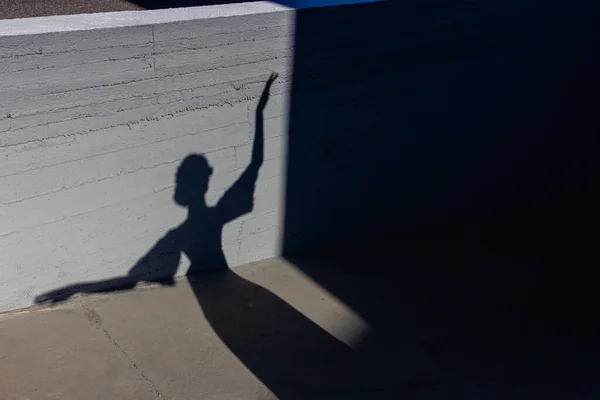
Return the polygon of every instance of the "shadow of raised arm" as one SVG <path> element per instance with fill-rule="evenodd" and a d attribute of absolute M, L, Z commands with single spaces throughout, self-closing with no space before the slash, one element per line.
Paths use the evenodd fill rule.
<path fill-rule="evenodd" d="M 263 112 L 269 99 L 270 93 L 270 89 L 278 74 L 273 72 L 267 81 L 258 103 L 256 111 L 255 122 L 255 132 L 250 163 L 238 179 L 225 193 L 219 201 L 216 207 L 217 213 L 224 224 L 252 211 L 253 207 L 253 198 L 255 185 L 258 178 L 258 172 L 264 160 L 264 119 Z"/>

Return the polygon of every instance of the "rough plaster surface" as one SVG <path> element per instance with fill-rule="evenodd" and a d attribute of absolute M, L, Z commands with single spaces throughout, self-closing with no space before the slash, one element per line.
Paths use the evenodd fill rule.
<path fill-rule="evenodd" d="M 265 157 L 256 186 L 253 212 L 225 226 L 222 239 L 225 255 L 231 266 L 274 256 L 279 252 L 281 202 L 291 60 L 293 41 L 293 15 L 291 11 L 256 13 L 258 5 L 246 4 L 248 11 L 236 15 L 227 8 L 220 10 L 221 18 L 203 18 L 161 24 L 180 11 L 168 10 L 140 15 L 165 17 L 142 26 L 135 18 L 119 27 L 80 31 L 85 25 L 71 29 L 56 23 L 56 18 L 38 26 L 39 35 L 4 35 L 6 22 L 1 22 L 0 41 L 0 311 L 28 306 L 38 293 L 85 280 L 103 279 L 124 274 L 166 232 L 185 220 L 187 211 L 173 203 L 174 176 L 179 164 L 190 153 L 204 153 L 214 170 L 205 201 L 213 205 L 249 164 L 256 102 L 271 71 L 281 74 L 271 90 L 271 99 L 265 112 Z M 188 265 L 183 262 L 177 274 L 184 274 Z M 58 28 L 50 34 L 47 27 Z"/>

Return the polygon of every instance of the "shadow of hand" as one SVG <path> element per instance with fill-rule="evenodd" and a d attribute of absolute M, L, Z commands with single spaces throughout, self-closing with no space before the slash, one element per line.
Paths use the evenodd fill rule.
<path fill-rule="evenodd" d="M 101 281 L 81 283 L 68 286 L 38 295 L 35 299 L 35 304 L 53 304 L 65 301 L 74 295 L 80 293 L 102 293 L 129 290 L 133 288 L 140 282 L 152 283 L 159 284 L 164 287 L 171 287 L 176 285 L 175 279 L 171 276 L 167 278 L 155 279 L 144 279 L 136 278 L 128 275 Z"/>
<path fill-rule="evenodd" d="M 39 295 L 35 297 L 34 304 L 47 304 L 49 305 L 58 303 L 63 302 L 67 300 L 74 295 L 85 291 L 81 285 L 73 285 L 70 286 L 47 292 Z"/>
<path fill-rule="evenodd" d="M 276 79 L 278 77 L 278 73 L 274 72 L 272 72 L 267 81 L 258 103 L 257 110 L 258 112 L 262 112 L 264 109 L 268 101 L 270 93 L 270 89 L 273 83 Z"/>

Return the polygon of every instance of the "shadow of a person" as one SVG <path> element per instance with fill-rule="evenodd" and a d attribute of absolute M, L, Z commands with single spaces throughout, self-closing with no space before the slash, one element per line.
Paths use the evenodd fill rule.
<path fill-rule="evenodd" d="M 272 292 L 241 277 L 229 269 L 221 247 L 221 233 L 226 223 L 252 211 L 254 204 L 254 188 L 263 159 L 264 144 L 263 111 L 268 101 L 270 88 L 277 75 L 273 73 L 268 80 L 257 107 L 255 136 L 250 164 L 235 183 L 226 192 L 214 207 L 207 206 L 204 199 L 212 170 L 204 156 L 195 153 L 186 157 L 177 171 L 174 202 L 188 208 L 188 217 L 181 225 L 170 231 L 143 257 L 131 268 L 126 276 L 95 282 L 80 283 L 40 295 L 36 299 L 36 303 L 53 303 L 65 300 L 77 293 L 94 293 L 132 289 L 138 282 L 155 282 L 165 285 L 173 285 L 182 252 L 192 261 L 187 276 L 206 318 L 223 342 L 249 370 L 279 398 L 286 399 L 342 398 L 346 399 L 365 398 L 366 368 L 359 360 L 356 352 L 310 320 Z"/>
<path fill-rule="evenodd" d="M 260 168 L 264 159 L 264 126 L 263 111 L 269 99 L 270 87 L 277 77 L 277 73 L 272 73 L 265 85 L 256 110 L 255 136 L 252 151 L 251 162 L 239 178 L 226 192 L 215 206 L 209 208 L 204 199 L 212 172 L 212 168 L 202 154 L 189 154 L 182 162 L 177 171 L 174 198 L 175 203 L 188 208 L 188 217 L 182 224 L 171 230 L 164 236 L 123 276 L 101 281 L 80 283 L 47 292 L 36 297 L 35 303 L 53 303 L 63 301 L 78 293 L 93 293 L 132 289 L 138 282 L 152 282 L 164 285 L 173 285 L 182 252 L 192 262 L 186 275 L 191 276 L 204 272 L 226 269 L 227 264 L 221 245 L 222 230 L 225 224 L 252 211 L 254 190 Z"/>
<path fill-rule="evenodd" d="M 130 270 L 128 275 L 137 281 L 154 282 L 171 285 L 183 252 L 191 262 L 187 275 L 192 276 L 211 271 L 226 270 L 227 264 L 221 245 L 222 230 L 227 223 L 252 211 L 254 205 L 253 196 L 259 170 L 264 160 L 264 124 L 263 111 L 268 101 L 270 88 L 278 74 L 272 73 L 268 80 L 259 101 L 256 113 L 255 132 L 250 163 L 238 179 L 224 194 L 215 206 L 209 207 L 204 200 L 212 172 L 212 168 L 204 156 L 199 154 L 188 155 L 180 165 L 176 174 L 176 184 L 174 196 L 175 203 L 188 209 L 188 217 L 181 225 L 170 231 L 143 257 Z"/>

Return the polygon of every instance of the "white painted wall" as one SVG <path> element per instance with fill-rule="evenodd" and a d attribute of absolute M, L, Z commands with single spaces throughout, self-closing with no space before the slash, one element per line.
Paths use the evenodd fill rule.
<path fill-rule="evenodd" d="M 280 72 L 265 113 L 265 160 L 256 186 L 254 212 L 226 225 L 221 241 L 230 266 L 275 256 L 280 249 L 282 203 L 289 87 L 293 39 L 293 11 L 259 2 L 240 11 L 234 6 L 212 7 L 190 10 L 184 21 L 178 21 L 169 10 L 119 13 L 119 19 L 102 14 L 0 22 L 0 312 L 29 306 L 37 294 L 77 282 L 103 279 L 126 274 L 129 268 L 167 232 L 185 220 L 187 212 L 172 201 L 175 171 L 182 160 L 190 153 L 204 153 L 215 170 L 205 200 L 213 205 L 249 163 L 256 102 L 271 71 Z M 179 274 L 184 274 L 189 263 L 180 264 Z"/>

